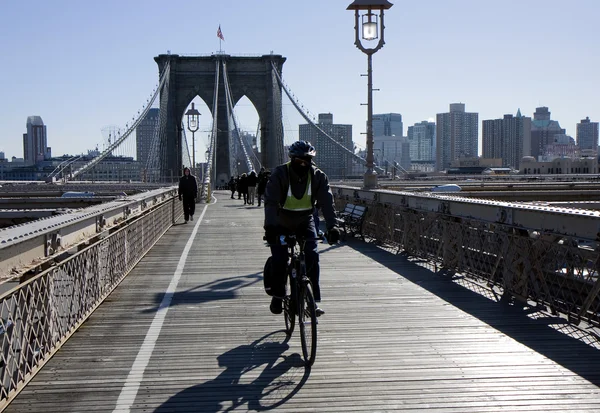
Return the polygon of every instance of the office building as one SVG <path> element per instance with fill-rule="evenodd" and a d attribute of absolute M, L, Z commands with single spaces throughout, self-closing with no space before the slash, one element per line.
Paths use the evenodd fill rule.
<path fill-rule="evenodd" d="M 386 114 L 377 114 L 373 115 L 373 136 L 392 136 L 403 137 L 403 128 L 402 115 L 397 113 L 390 113 Z"/>
<path fill-rule="evenodd" d="M 510 167 L 518 170 L 520 166 L 520 162 L 523 157 L 530 154 L 531 148 L 531 118 L 522 116 L 519 108 L 515 117 L 510 114 L 504 115 L 503 119 L 484 120 L 482 123 L 482 146 L 484 158 L 502 159 L 502 167 Z"/>
<path fill-rule="evenodd" d="M 140 122 L 136 128 L 136 159 L 143 170 L 150 160 L 154 140 L 158 137 L 159 119 L 159 114 L 160 110 L 157 108 L 151 108 L 146 115 Z"/>
<path fill-rule="evenodd" d="M 318 114 L 318 126 L 327 136 L 322 133 L 316 128 L 310 124 L 303 124 L 299 125 L 299 139 L 309 141 L 315 147 L 317 154 L 315 158 L 315 162 L 331 179 L 343 179 L 350 175 L 352 168 L 352 155 L 353 151 L 352 132 L 352 125 L 344 124 L 333 124 L 333 117 L 332 113 Z"/>
<path fill-rule="evenodd" d="M 37 163 L 51 158 L 51 148 L 47 146 L 47 130 L 40 116 L 29 116 L 26 123 L 27 133 L 23 134 L 23 145 L 25 165 L 34 165 Z"/>
<path fill-rule="evenodd" d="M 408 170 L 411 168 L 410 147 L 407 137 L 395 136 L 376 136 L 374 139 L 373 151 L 375 164 L 380 167 L 388 173 L 391 171 L 394 165 L 399 165 L 400 169 Z"/>
<path fill-rule="evenodd" d="M 566 135 L 566 130 L 561 128 L 558 121 L 551 120 L 551 113 L 547 107 L 538 107 L 535 112 L 531 128 L 531 154 L 524 153 L 524 156 L 530 155 L 537 159 L 544 154 L 547 145 L 554 142 L 555 135 Z"/>
<path fill-rule="evenodd" d="M 584 155 L 594 155 L 597 153 L 599 136 L 599 123 L 590 121 L 589 117 L 586 117 L 586 119 L 581 120 L 581 122 L 577 124 L 576 133 L 577 144 L 583 156 Z"/>
<path fill-rule="evenodd" d="M 478 156 L 478 113 L 469 113 L 465 112 L 465 104 L 461 103 L 450 104 L 450 111 L 446 113 L 441 113 L 437 114 L 436 131 L 436 169 L 440 171 L 448 169 L 453 161 L 463 158 L 470 158 Z"/>
<path fill-rule="evenodd" d="M 412 126 L 408 127 L 407 137 L 409 142 L 411 162 L 435 162 L 436 154 L 435 155 L 436 141 L 436 125 L 434 122 L 422 121 L 421 123 L 416 123 Z"/>

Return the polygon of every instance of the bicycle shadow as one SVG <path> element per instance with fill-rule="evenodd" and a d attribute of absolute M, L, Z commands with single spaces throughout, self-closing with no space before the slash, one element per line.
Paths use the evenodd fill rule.
<path fill-rule="evenodd" d="M 262 281 L 262 271 L 241 276 L 230 277 L 214 281 L 181 291 L 176 291 L 173 295 L 170 306 L 201 304 L 206 302 L 235 299 L 238 295 L 237 291 Z M 155 293 L 154 300 L 156 306 L 142 311 L 142 313 L 151 313 L 157 311 L 164 297 L 165 292 Z"/>
<path fill-rule="evenodd" d="M 155 410 L 155 413 L 175 412 L 190 409 L 193 405 L 193 411 L 208 413 L 217 412 L 228 412 L 247 404 L 247 411 L 261 411 L 270 410 L 283 405 L 297 394 L 307 381 L 311 370 L 304 367 L 304 363 L 299 353 L 288 356 L 284 354 L 289 348 L 288 339 L 284 331 L 280 330 L 266 335 L 247 345 L 242 345 L 227 351 L 217 357 L 219 366 L 226 369 L 215 378 L 188 388 L 172 396 Z M 244 375 L 264 366 L 258 377 L 250 381 L 245 379 Z M 286 338 L 282 341 L 276 340 L 281 336 Z M 256 376 L 255 372 L 249 376 Z"/>

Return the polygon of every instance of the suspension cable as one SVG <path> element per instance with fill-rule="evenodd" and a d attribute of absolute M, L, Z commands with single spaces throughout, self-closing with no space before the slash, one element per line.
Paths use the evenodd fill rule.
<path fill-rule="evenodd" d="M 167 63 L 166 69 L 164 70 L 160 80 L 159 86 L 156 89 L 150 102 L 144 108 L 140 115 L 126 131 L 122 136 L 121 136 L 99 155 L 93 158 L 93 159 L 71 174 L 70 179 L 72 179 L 97 165 L 101 161 L 112 153 L 114 149 L 121 145 L 137 127 L 141 121 L 145 118 L 158 94 L 167 79 L 166 73 L 169 73 L 170 69 L 170 63 Z"/>
<path fill-rule="evenodd" d="M 204 181 L 202 187 L 202 195 L 206 194 L 208 202 L 210 198 L 211 180 L 213 171 L 215 166 L 215 148 L 216 138 L 218 130 L 217 126 L 218 102 L 218 89 L 220 74 L 220 63 L 217 59 L 215 63 L 215 84 L 213 98 L 213 109 L 212 107 L 213 121 L 209 147 L 209 153 L 207 159 L 207 169 L 203 179 Z"/>
<path fill-rule="evenodd" d="M 240 144 L 242 150 L 244 154 L 246 165 L 249 171 L 254 170 L 254 166 L 248 154 L 247 146 L 240 134 L 239 131 L 236 118 L 234 113 L 234 109 L 232 99 L 230 86 L 228 80 L 227 68 L 224 60 L 223 62 L 223 75 L 225 90 L 225 94 L 227 103 L 228 117 L 230 116 L 233 122 L 235 133 Z"/>
<path fill-rule="evenodd" d="M 284 83 L 282 79 L 273 62 L 272 61 L 273 70 L 277 77 L 279 84 L 282 88 L 294 106 L 305 120 L 312 126 L 315 128 L 323 135 L 338 146 L 344 151 L 351 155 L 354 159 L 359 161 L 361 164 L 366 165 L 366 160 L 353 152 L 334 139 L 321 128 L 308 116 L 304 112 L 296 101 L 292 96 L 287 87 Z M 382 168 L 374 164 L 374 169 L 379 173 L 383 173 L 384 171 Z"/>

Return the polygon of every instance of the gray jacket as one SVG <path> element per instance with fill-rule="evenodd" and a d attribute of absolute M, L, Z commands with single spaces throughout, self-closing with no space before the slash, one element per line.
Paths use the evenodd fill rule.
<path fill-rule="evenodd" d="M 265 207 L 265 227 L 276 227 L 294 231 L 308 221 L 313 211 L 287 211 L 282 209 L 286 199 L 289 185 L 291 184 L 292 194 L 299 199 L 305 193 L 308 175 L 302 179 L 289 167 L 289 174 L 287 164 L 283 164 L 274 169 L 267 184 L 264 197 Z M 312 205 L 318 204 L 321 209 L 326 222 L 326 228 L 330 229 L 336 225 L 336 215 L 333 198 L 326 174 L 312 164 L 310 173 L 311 183 Z"/>

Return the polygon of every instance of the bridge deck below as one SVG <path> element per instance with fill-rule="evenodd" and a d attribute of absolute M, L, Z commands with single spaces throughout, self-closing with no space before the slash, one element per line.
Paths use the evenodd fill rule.
<path fill-rule="evenodd" d="M 300 342 L 297 332 L 286 342 L 282 317 L 269 314 L 268 297 L 263 293 L 261 271 L 269 252 L 262 241 L 262 207 L 246 206 L 217 191 L 217 203 L 209 206 L 199 205 L 195 222 L 172 227 L 117 289 L 6 409 L 10 412 L 90 412 L 119 411 L 152 412 L 206 412 L 229 411 L 347 412 L 406 411 L 450 412 L 600 412 L 600 352 L 588 338 L 559 319 L 495 302 L 467 287 L 467 282 L 439 275 L 389 251 L 355 240 L 336 246 L 320 245 L 323 306 L 327 312 L 320 320 L 317 361 L 311 371 L 302 367 Z M 198 228 L 179 279 L 177 267 L 194 228 Z"/>

